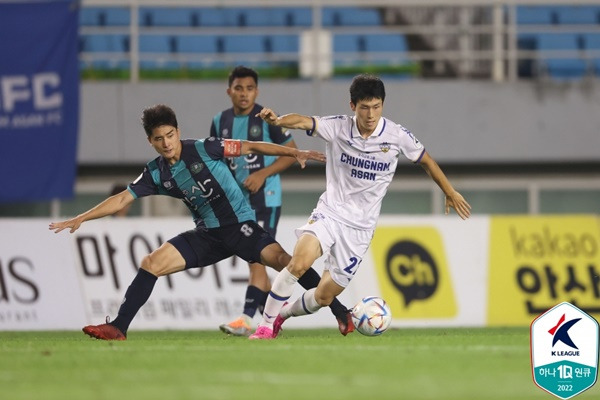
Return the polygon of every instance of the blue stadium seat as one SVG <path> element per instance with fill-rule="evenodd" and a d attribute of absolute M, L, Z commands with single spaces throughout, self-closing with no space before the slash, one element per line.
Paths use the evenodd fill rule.
<path fill-rule="evenodd" d="M 259 26 L 311 26 L 312 13 L 310 8 L 305 8 L 297 7 L 293 8 L 287 7 L 278 7 L 274 8 L 268 7 L 258 7 L 260 8 L 237 9 L 232 9 L 237 17 L 237 25 L 254 27 Z"/>
<path fill-rule="evenodd" d="M 406 52 L 408 49 L 408 47 L 405 36 L 401 34 L 372 34 L 368 35 L 365 35 L 366 43 L 366 51 L 379 52 Z"/>
<path fill-rule="evenodd" d="M 298 35 L 275 35 L 270 37 L 272 45 L 272 52 L 299 52 L 299 39 Z"/>
<path fill-rule="evenodd" d="M 80 50 L 86 52 L 129 52 L 129 36 L 120 34 L 88 34 L 80 36 Z"/>
<path fill-rule="evenodd" d="M 557 17 L 554 8 L 549 6 L 517 6 L 516 23 L 525 25 L 530 24 L 536 24 L 547 25 L 557 23 Z"/>
<path fill-rule="evenodd" d="M 567 79 L 580 78 L 584 76 L 586 72 L 586 63 L 584 59 L 578 58 L 576 54 L 571 58 L 554 58 L 550 55 L 542 55 L 541 65 L 551 77 L 559 79 Z M 539 51 L 552 50 L 567 50 L 578 51 L 583 48 L 583 39 L 579 34 L 557 33 L 551 33 L 547 34 L 537 34 L 537 48 Z"/>
<path fill-rule="evenodd" d="M 232 26 L 236 25 L 227 22 L 226 14 L 226 10 L 221 8 L 198 8 L 199 14 L 199 26 L 206 27 L 213 27 Z"/>
<path fill-rule="evenodd" d="M 600 33 L 590 33 L 588 34 L 583 34 L 583 41 L 584 49 L 589 50 L 600 51 Z M 594 71 L 595 75 L 600 77 L 600 56 L 599 56 L 591 60 L 591 69 Z"/>
<path fill-rule="evenodd" d="M 82 7 L 79 14 L 79 18 L 81 26 L 128 26 L 130 23 L 130 9 L 121 7 Z"/>
<path fill-rule="evenodd" d="M 323 7 L 322 22 L 323 26 L 382 26 L 382 21 L 379 12 L 375 9 L 352 7 Z"/>
<path fill-rule="evenodd" d="M 217 38 L 212 35 L 199 35 L 189 36 L 177 36 L 178 48 L 179 52 L 186 53 L 218 53 L 217 44 Z"/>
<path fill-rule="evenodd" d="M 227 53 L 260 53 L 265 52 L 265 37 L 261 35 L 233 35 L 229 36 L 224 36 L 224 51 Z"/>
<path fill-rule="evenodd" d="M 177 44 L 175 37 L 166 35 L 140 35 L 139 42 L 139 48 L 140 52 L 149 53 L 172 53 L 178 51 Z"/>
<path fill-rule="evenodd" d="M 557 19 L 559 24 L 596 24 L 600 23 L 598 19 L 600 8 L 591 6 L 558 6 L 556 10 Z"/>
<path fill-rule="evenodd" d="M 275 20 L 279 20 L 283 19 L 285 26 L 303 26 L 307 27 L 312 25 L 312 10 L 307 7 L 284 7 L 279 8 L 273 8 L 271 11 Z M 279 14 L 283 14 L 283 17 L 279 16 Z"/>
<path fill-rule="evenodd" d="M 333 52 L 354 52 L 363 51 L 367 48 L 365 43 L 365 49 L 361 49 L 359 43 L 361 39 L 361 35 L 357 34 L 339 34 L 333 36 Z"/>
<path fill-rule="evenodd" d="M 285 26 L 285 19 L 284 14 L 280 14 L 272 13 L 269 8 L 247 8 L 249 9 L 239 10 L 238 13 L 237 25 L 254 27 L 259 26 Z"/>
<path fill-rule="evenodd" d="M 193 26 L 192 22 L 195 11 L 193 8 L 183 7 L 141 7 L 139 10 L 139 22 L 141 26 Z"/>

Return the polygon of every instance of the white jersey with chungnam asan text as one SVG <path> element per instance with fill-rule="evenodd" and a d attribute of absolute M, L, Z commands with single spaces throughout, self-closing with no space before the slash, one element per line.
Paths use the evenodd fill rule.
<path fill-rule="evenodd" d="M 347 225 L 360 229 L 374 229 L 379 216 L 382 202 L 396 169 L 398 159 L 401 154 L 413 163 L 419 162 L 425 151 L 424 147 L 410 131 L 386 118 L 382 117 L 373 133 L 366 139 L 362 138 L 358 131 L 354 116 L 328 116 L 326 117 L 315 117 L 315 131 L 306 133 L 313 136 L 318 135 L 327 142 L 326 149 L 326 190 L 319 198 L 317 209 Z"/>

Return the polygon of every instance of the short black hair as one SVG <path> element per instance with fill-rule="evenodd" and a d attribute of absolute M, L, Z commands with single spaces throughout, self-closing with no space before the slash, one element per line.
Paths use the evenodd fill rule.
<path fill-rule="evenodd" d="M 141 122 L 148 137 L 151 137 L 153 130 L 158 127 L 166 125 L 178 128 L 177 118 L 173 109 L 166 105 L 162 104 L 158 104 L 144 109 L 141 118 Z"/>
<path fill-rule="evenodd" d="M 228 79 L 228 83 L 230 88 L 235 79 L 237 78 L 252 77 L 254 80 L 256 85 L 258 85 L 258 74 L 254 69 L 239 65 L 234 68 L 230 73 Z"/>
<path fill-rule="evenodd" d="M 362 100 L 369 100 L 377 98 L 381 99 L 383 103 L 385 99 L 385 88 L 383 82 L 376 76 L 369 74 L 360 74 L 362 75 L 355 76 L 350 87 L 350 94 L 351 102 L 355 105 Z"/>

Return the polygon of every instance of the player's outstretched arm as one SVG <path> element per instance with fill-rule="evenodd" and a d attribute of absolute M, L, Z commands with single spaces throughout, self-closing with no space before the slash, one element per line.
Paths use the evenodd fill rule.
<path fill-rule="evenodd" d="M 70 228 L 70 233 L 75 232 L 83 222 L 111 215 L 120 210 L 129 204 L 134 201 L 134 196 L 127 190 L 122 191 L 122 192 L 108 198 L 91 209 L 75 217 L 68 220 L 57 222 L 53 222 L 49 224 L 49 229 L 53 230 L 57 233 L 65 229 Z"/>
<path fill-rule="evenodd" d="M 279 126 L 290 129 L 297 129 L 308 130 L 315 129 L 313 125 L 314 121 L 312 117 L 294 113 L 281 116 L 277 116 L 277 114 L 272 110 L 268 108 L 263 108 L 259 114 L 255 115 L 261 118 L 270 125 Z"/>
<path fill-rule="evenodd" d="M 241 141 L 241 155 L 254 154 L 284 156 L 295 157 L 299 164 L 304 168 L 307 160 L 313 160 L 321 162 L 325 162 L 326 158 L 322 152 L 311 150 L 301 150 L 296 148 L 264 142 L 245 141 Z"/>
<path fill-rule="evenodd" d="M 421 165 L 429 175 L 443 191 L 445 195 L 445 214 L 448 214 L 450 207 L 454 208 L 457 213 L 463 220 L 469 218 L 470 214 L 471 206 L 463 197 L 460 193 L 455 190 L 435 160 L 426 152 L 420 160 Z"/>

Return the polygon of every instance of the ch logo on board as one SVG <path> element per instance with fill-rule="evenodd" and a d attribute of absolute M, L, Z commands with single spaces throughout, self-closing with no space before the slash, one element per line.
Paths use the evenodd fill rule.
<path fill-rule="evenodd" d="M 536 385 L 557 397 L 564 399 L 568 399 L 577 395 L 591 387 L 595 384 L 598 372 L 599 340 L 599 325 L 595 319 L 572 304 L 563 302 L 538 317 L 532 322 L 530 331 L 531 339 L 531 358 L 533 378 Z"/>

